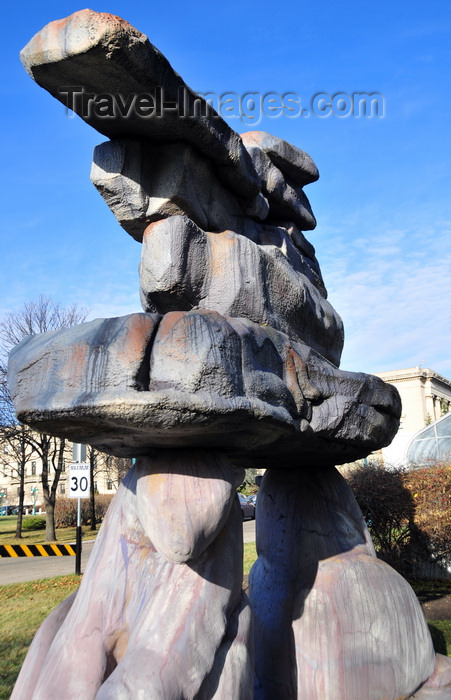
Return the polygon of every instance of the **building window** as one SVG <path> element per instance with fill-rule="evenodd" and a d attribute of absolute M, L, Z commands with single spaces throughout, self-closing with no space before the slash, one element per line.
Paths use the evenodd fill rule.
<path fill-rule="evenodd" d="M 107 490 L 112 490 L 113 488 L 113 484 L 111 480 L 108 480 L 107 483 Z"/>
<path fill-rule="evenodd" d="M 5 454 L 8 454 L 8 446 L 6 445 L 4 445 L 4 450 L 3 450 Z"/>
<path fill-rule="evenodd" d="M 66 491 L 65 487 L 65 483 L 61 483 L 60 486 L 60 494 L 65 494 Z"/>
<path fill-rule="evenodd" d="M 17 487 L 17 497 L 21 496 L 20 495 L 20 487 Z"/>
<path fill-rule="evenodd" d="M 36 475 L 36 461 L 32 461 L 31 464 L 31 475 L 34 476 Z"/>
<path fill-rule="evenodd" d="M 64 473 L 66 471 L 65 466 L 65 460 L 62 461 L 61 472 Z"/>

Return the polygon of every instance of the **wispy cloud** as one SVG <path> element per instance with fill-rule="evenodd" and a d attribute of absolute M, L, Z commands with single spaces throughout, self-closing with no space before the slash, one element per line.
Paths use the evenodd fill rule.
<path fill-rule="evenodd" d="M 451 377 L 451 355 L 449 350 L 451 338 L 451 226 L 446 222 L 441 222 L 434 227 L 398 230 L 386 230 L 377 235 L 370 228 L 367 238 L 357 238 L 347 254 L 334 259 L 329 254 L 321 264 L 328 289 L 330 300 L 342 317 L 345 325 L 345 345 L 342 366 L 347 369 L 373 372 L 412 366 L 422 363 L 439 372 Z M 340 251 L 344 246 L 344 237 L 336 236 L 329 241 L 329 246 Z"/>

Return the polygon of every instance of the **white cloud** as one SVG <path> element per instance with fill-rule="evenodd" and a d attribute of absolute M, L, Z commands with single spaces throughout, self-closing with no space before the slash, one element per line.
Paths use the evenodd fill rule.
<path fill-rule="evenodd" d="M 320 262 L 331 302 L 341 315 L 345 325 L 345 347 L 342 363 L 343 368 L 371 372 L 414 366 L 421 363 L 451 378 L 451 354 L 450 350 L 451 332 L 451 228 L 448 222 L 441 221 L 433 228 L 387 229 L 377 233 L 369 228 L 367 237 L 350 238 L 344 255 L 332 256 L 329 251 L 345 252 L 344 236 L 331 235 L 327 244 L 328 252 Z"/>

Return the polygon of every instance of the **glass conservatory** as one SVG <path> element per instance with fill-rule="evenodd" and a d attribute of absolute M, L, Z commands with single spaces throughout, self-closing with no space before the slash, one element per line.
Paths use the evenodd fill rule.
<path fill-rule="evenodd" d="M 422 466 L 440 461 L 451 460 L 451 413 L 448 413 L 443 416 L 420 431 L 413 437 L 407 448 L 406 457 L 407 462 L 413 465 Z"/>

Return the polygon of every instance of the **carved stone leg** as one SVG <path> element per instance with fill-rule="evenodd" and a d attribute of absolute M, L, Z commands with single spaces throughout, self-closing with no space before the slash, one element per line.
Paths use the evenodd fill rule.
<path fill-rule="evenodd" d="M 252 700 L 252 643 L 249 605 L 242 591 L 242 552 L 241 513 L 235 491 L 236 472 L 230 461 L 219 454 L 205 452 L 168 450 L 140 459 L 121 485 L 101 528 L 79 590 L 70 608 L 53 621 L 49 617 L 39 634 L 46 639 L 52 634 L 54 638 L 43 654 L 38 642 L 31 647 L 15 687 L 13 698 L 24 700 L 63 697 L 67 700 L 98 698 L 216 700 Z"/>
<path fill-rule="evenodd" d="M 427 625 L 417 599 L 407 582 L 385 563 L 377 559 L 365 524 L 351 490 L 336 469 L 301 468 L 297 470 L 269 470 L 265 475 L 259 495 L 256 518 L 258 559 L 250 574 L 250 597 L 255 616 L 256 700 L 361 700 L 365 698 L 391 700 L 410 697 L 434 671 L 435 656 Z"/>

